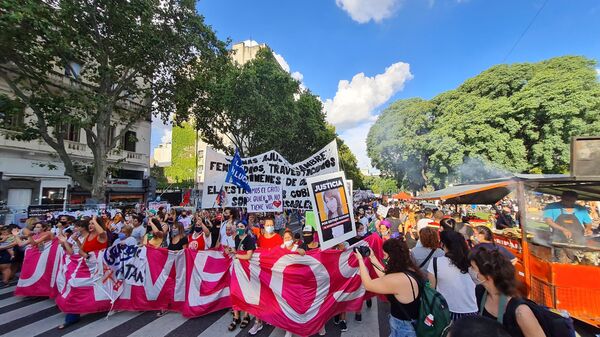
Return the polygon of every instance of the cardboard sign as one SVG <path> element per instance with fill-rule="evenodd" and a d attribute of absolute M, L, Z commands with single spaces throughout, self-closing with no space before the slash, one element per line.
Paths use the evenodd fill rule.
<path fill-rule="evenodd" d="M 388 214 L 390 207 L 385 206 L 381 205 L 380 204 L 377 208 L 377 215 L 383 217 L 381 218 L 386 218 Z"/>
<path fill-rule="evenodd" d="M 313 229 L 317 230 L 316 223 L 316 219 L 315 215 L 313 211 L 306 211 L 305 214 L 305 225 L 311 226 Z"/>
<path fill-rule="evenodd" d="M 315 177 L 307 178 L 307 182 L 315 215 L 316 226 L 320 241 L 321 249 L 327 249 L 356 236 L 356 226 L 354 221 L 353 208 L 349 201 L 350 199 L 343 171 L 335 173 L 328 174 Z"/>
<path fill-rule="evenodd" d="M 282 191 L 282 187 L 277 185 L 256 185 L 251 187 L 251 193 L 248 198 L 247 209 L 247 213 L 268 212 L 282 212 L 283 208 Z"/>

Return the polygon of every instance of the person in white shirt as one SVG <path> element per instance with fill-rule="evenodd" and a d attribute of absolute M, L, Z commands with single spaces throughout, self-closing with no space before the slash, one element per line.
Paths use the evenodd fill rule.
<path fill-rule="evenodd" d="M 191 215 L 190 217 L 187 211 L 183 210 L 178 218 L 178 222 L 179 222 L 183 225 L 186 232 L 189 232 L 191 229 L 191 225 L 192 219 Z"/>
<path fill-rule="evenodd" d="M 231 243 L 232 238 L 230 241 L 226 242 L 227 238 L 226 230 L 228 226 L 231 228 L 232 234 L 230 235 L 233 239 L 234 234 L 233 231 L 237 226 L 237 222 L 235 219 L 235 213 L 229 208 L 224 210 L 223 214 L 224 218 L 220 228 L 220 236 L 219 240 L 220 244 L 229 247 L 235 247 L 235 244 L 231 245 L 225 243 Z"/>
<path fill-rule="evenodd" d="M 142 225 L 142 221 L 143 223 L 141 216 L 137 215 L 133 215 L 131 219 L 131 223 L 133 227 L 133 229 L 131 235 L 137 242 L 138 246 L 142 244 L 143 238 L 146 233 L 146 227 Z"/>
<path fill-rule="evenodd" d="M 417 227 L 417 232 L 420 232 L 420 230 L 426 227 L 432 222 L 433 222 L 433 212 L 431 209 L 427 208 L 424 211 L 424 215 L 425 217 L 419 220 L 418 221 L 416 225 Z"/>
<path fill-rule="evenodd" d="M 462 235 L 454 231 L 442 231 L 440 235 L 441 244 L 446 256 L 434 258 L 429 264 L 427 269 L 430 285 L 440 293 L 446 300 L 448 304 L 452 319 L 455 321 L 464 316 L 478 315 L 478 307 L 476 302 L 475 285 L 470 273 L 470 263 L 468 259 L 469 250 Z"/>
<path fill-rule="evenodd" d="M 129 225 L 126 225 L 122 227 L 122 231 L 118 234 L 118 238 L 113 242 L 113 246 L 115 245 L 119 245 L 136 246 L 138 243 L 136 239 L 131 236 L 133 230 L 133 226 Z"/>

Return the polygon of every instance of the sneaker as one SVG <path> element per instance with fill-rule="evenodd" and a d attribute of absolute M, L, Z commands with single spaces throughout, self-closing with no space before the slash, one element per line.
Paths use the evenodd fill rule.
<path fill-rule="evenodd" d="M 361 321 L 362 323 L 362 314 L 360 313 L 356 313 L 355 316 L 355 320 L 360 323 Z"/>
<path fill-rule="evenodd" d="M 334 316 L 333 322 L 336 326 L 337 325 L 340 323 L 340 315 L 336 315 L 337 316 Z"/>
<path fill-rule="evenodd" d="M 339 324 L 340 328 L 341 331 L 344 332 L 348 331 L 348 329 L 347 324 L 345 320 L 341 320 Z"/>
<path fill-rule="evenodd" d="M 285 337 L 292 337 L 293 336 L 291 332 L 287 331 L 286 330 Z"/>
<path fill-rule="evenodd" d="M 372 299 L 370 299 L 366 300 L 366 302 L 367 308 L 371 308 L 372 306 Z"/>
<path fill-rule="evenodd" d="M 255 323 L 252 327 L 248 332 L 250 335 L 256 335 L 259 331 L 263 329 L 263 324 L 261 323 L 256 323 L 255 321 Z"/>
<path fill-rule="evenodd" d="M 321 336 L 325 336 L 326 334 L 326 332 L 325 327 L 323 327 L 319 330 L 318 334 Z"/>

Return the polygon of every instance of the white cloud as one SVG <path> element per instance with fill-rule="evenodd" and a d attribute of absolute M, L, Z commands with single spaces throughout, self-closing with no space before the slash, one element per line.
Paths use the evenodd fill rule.
<path fill-rule="evenodd" d="M 257 46 L 260 44 L 256 41 L 254 40 L 244 40 L 243 42 L 246 46 L 250 47 Z"/>
<path fill-rule="evenodd" d="M 302 82 L 303 78 L 303 74 L 297 71 L 296 71 L 292 73 L 291 72 L 291 77 L 298 81 Z"/>
<path fill-rule="evenodd" d="M 297 71 L 291 72 L 291 69 L 289 65 L 282 55 L 273 52 L 273 54 L 275 58 L 280 65 L 286 72 L 290 73 L 291 77 L 300 82 L 300 88 L 301 90 L 305 90 L 306 88 L 302 81 L 303 81 L 303 74 Z"/>
<path fill-rule="evenodd" d="M 351 81 L 344 80 L 340 80 L 338 84 L 338 89 L 334 98 L 328 99 L 324 102 L 324 108 L 327 114 L 327 120 L 336 127 L 338 131 L 343 131 L 347 129 L 355 127 L 359 124 L 375 120 L 374 110 L 389 100 L 395 94 L 403 89 L 405 82 L 413 78 L 411 73 L 409 64 L 402 62 L 397 62 L 386 68 L 384 74 L 378 74 L 373 77 L 368 77 L 363 73 L 359 73 L 354 76 Z"/>
<path fill-rule="evenodd" d="M 283 57 L 283 56 L 274 52 L 273 53 L 273 54 L 275 58 L 280 65 L 285 71 L 289 73 L 290 71 L 290 67 L 286 61 Z"/>
<path fill-rule="evenodd" d="M 344 141 L 348 146 L 356 157 L 358 161 L 358 167 L 362 169 L 363 168 L 370 168 L 370 160 L 367 155 L 367 150 L 366 141 L 368 133 L 370 129 L 374 122 L 370 121 L 362 125 L 346 130 L 339 135 Z"/>
<path fill-rule="evenodd" d="M 377 23 L 381 22 L 384 19 L 391 17 L 400 6 L 402 0 L 336 0 L 336 5 L 348 13 L 354 21 L 361 23 L 366 23 L 372 20 Z"/>
<path fill-rule="evenodd" d="M 151 139 L 151 152 L 153 153 L 154 149 L 161 143 L 166 143 L 171 142 L 172 138 L 172 126 L 169 124 L 164 124 L 160 118 L 161 117 L 152 116 Z"/>

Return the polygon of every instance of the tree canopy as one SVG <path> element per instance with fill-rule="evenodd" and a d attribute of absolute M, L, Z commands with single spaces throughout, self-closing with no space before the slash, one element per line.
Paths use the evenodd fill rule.
<path fill-rule="evenodd" d="M 367 140 L 368 154 L 374 165 L 385 173 L 394 177 L 401 186 L 417 191 L 426 186 L 441 188 L 449 183 L 462 182 L 501 175 L 505 172 L 538 173 L 563 173 L 569 170 L 569 145 L 572 136 L 600 134 L 600 87 L 595 68 L 595 61 L 579 56 L 564 56 L 540 62 L 495 66 L 466 81 L 457 88 L 443 93 L 428 101 L 416 98 L 396 101 L 380 115 L 370 131 Z"/>
<path fill-rule="evenodd" d="M 193 117 L 202 139 L 212 147 L 232 154 L 237 147 L 242 157 L 247 157 L 274 150 L 283 155 L 289 162 L 294 163 L 305 159 L 319 150 L 333 140 L 337 139 L 341 167 L 346 171 L 347 178 L 353 180 L 355 186 L 362 187 L 362 177 L 357 166 L 357 160 L 350 150 L 336 134 L 335 128 L 327 124 L 321 101 L 307 89 L 300 89 L 300 83 L 281 67 L 268 47 L 259 50 L 255 59 L 241 65 L 230 62 L 221 63 L 209 70 L 203 69 L 195 72 L 195 76 L 188 79 L 189 83 L 177 94 L 182 98 L 182 103 L 177 105 L 176 123 L 180 124 L 188 120 L 190 113 Z M 209 88 L 211 95 L 198 94 L 198 88 Z"/>
<path fill-rule="evenodd" d="M 104 199 L 106 175 L 110 164 L 109 156 L 129 129 L 137 122 L 150 119 L 152 113 L 160 115 L 166 120 L 183 98 L 175 95 L 188 77 L 194 77 L 193 71 L 200 69 L 211 69 L 227 60 L 226 43 L 220 41 L 197 13 L 194 0 L 137 0 L 125 1 L 99 0 L 55 0 L 49 1 L 27 0 L 6 0 L 1 2 L 0 15 L 0 77 L 10 86 L 11 98 L 27 107 L 25 122 L 14 137 L 23 140 L 41 139 L 54 149 L 65 165 L 65 175 L 72 177 L 81 187 L 90 191 L 95 199 Z M 94 162 L 83 163 L 92 171 L 91 178 L 78 170 L 78 164 L 70 154 L 64 132 L 69 129 L 84 130 L 86 142 Z M 198 87 L 196 92 L 208 96 L 208 91 Z M 121 125 L 118 132 L 110 131 Z"/>

